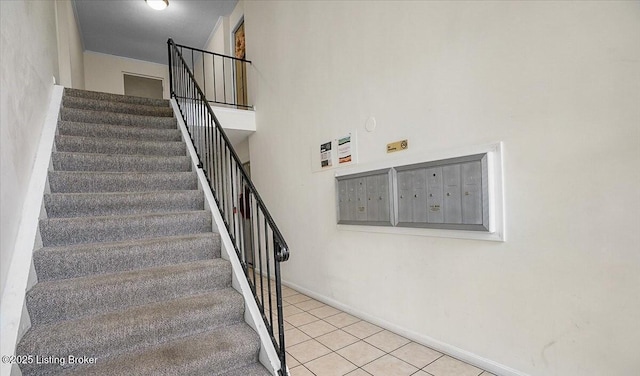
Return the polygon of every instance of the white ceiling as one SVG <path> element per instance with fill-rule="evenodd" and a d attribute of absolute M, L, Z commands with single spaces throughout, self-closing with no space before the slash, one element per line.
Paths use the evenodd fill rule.
<path fill-rule="evenodd" d="M 219 18 L 231 14 L 238 0 L 169 0 L 169 7 L 161 11 L 153 10 L 142 0 L 73 0 L 75 10 L 85 50 L 165 64 L 167 63 L 167 40 L 171 37 L 176 43 L 203 49 Z"/>

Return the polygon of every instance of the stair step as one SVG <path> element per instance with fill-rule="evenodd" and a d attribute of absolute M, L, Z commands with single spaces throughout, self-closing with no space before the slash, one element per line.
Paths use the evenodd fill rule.
<path fill-rule="evenodd" d="M 100 242 L 112 242 L 166 236 L 171 236 L 210 232 L 212 228 L 212 221 L 211 212 L 204 211 L 179 212 L 175 213 L 134 215 L 67 218 L 49 218 L 40 220 L 40 232 L 44 247 Z"/>
<path fill-rule="evenodd" d="M 100 111 L 96 111 L 63 107 L 60 111 L 60 119 L 64 121 L 91 123 L 119 125 L 124 125 L 140 127 L 147 127 L 157 129 L 173 129 L 177 128 L 177 120 L 173 117 L 167 117 L 149 116 L 128 114 Z"/>
<path fill-rule="evenodd" d="M 33 327 L 23 337 L 17 349 L 17 354 L 37 354 L 41 356 L 65 357 L 72 354 L 98 358 L 98 363 L 104 362 L 107 358 L 139 350 L 148 346 L 156 346 L 167 342 L 219 328 L 224 325 L 238 324 L 243 320 L 244 304 L 242 296 L 231 287 L 163 302 L 134 307 L 122 311 Z M 33 365 L 23 368 L 23 374 L 42 374 L 60 367 L 59 365 Z"/>
<path fill-rule="evenodd" d="M 58 132 L 62 135 L 102 138 L 113 138 L 130 140 L 151 141 L 182 141 L 180 130 L 176 129 L 159 129 L 118 125 L 61 121 L 58 124 Z"/>
<path fill-rule="evenodd" d="M 101 171 L 124 172 L 142 172 L 191 171 L 191 159 L 187 156 L 160 156 L 105 154 L 54 152 L 52 156 L 52 161 L 54 170 L 63 171 Z"/>
<path fill-rule="evenodd" d="M 37 283 L 26 295 L 26 302 L 32 325 L 39 325 L 112 312 L 128 308 L 201 293 L 231 286 L 231 267 L 228 261 L 219 258 L 132 271 Z"/>
<path fill-rule="evenodd" d="M 204 210 L 204 197 L 203 192 L 196 190 L 185 190 L 183 191 L 168 191 L 119 193 L 56 193 L 44 195 L 44 203 L 48 218 L 63 218 L 93 216 L 128 215 L 148 213 L 177 212 Z"/>
<path fill-rule="evenodd" d="M 150 141 L 126 140 L 115 138 L 103 138 L 60 135 L 55 137 L 56 151 L 61 152 L 74 152 L 83 153 L 145 155 L 170 156 L 186 156 L 186 146 L 184 142 L 178 141 Z"/>
<path fill-rule="evenodd" d="M 272 373 L 270 372 L 263 366 L 259 363 L 255 363 L 251 365 L 233 370 L 232 370 L 221 375 L 222 376 L 272 376 Z"/>
<path fill-rule="evenodd" d="M 99 375 L 122 376 L 136 375 L 141 376 L 198 375 L 221 376 L 237 368 L 254 364 L 258 361 L 260 342 L 258 335 L 244 322 L 202 333 L 166 343 L 155 347 L 121 356 L 108 359 L 93 366 L 80 367 L 69 375 L 85 375 L 89 373 Z"/>
<path fill-rule="evenodd" d="M 151 116 L 173 117 L 173 111 L 171 107 L 165 106 L 150 106 L 146 105 L 121 102 L 114 102 L 103 99 L 95 99 L 70 96 L 64 96 L 62 103 L 63 107 L 68 108 L 73 108 L 86 109 L 96 111 L 104 111 L 118 113 L 122 113 Z"/>
<path fill-rule="evenodd" d="M 150 106 L 169 107 L 169 101 L 165 99 L 157 99 L 133 96 L 129 96 L 85 90 L 65 88 L 64 92 L 64 96 L 69 96 L 93 99 L 104 100 L 112 102 L 116 102 L 138 104 Z"/>
<path fill-rule="evenodd" d="M 46 247 L 34 251 L 33 260 L 39 282 L 82 277 L 93 275 L 112 273 L 143 269 L 221 257 L 220 238 L 219 234 L 210 232 L 183 236 L 164 237 L 118 242 L 113 242 L 82 244 L 70 246 Z"/>
<path fill-rule="evenodd" d="M 50 188 L 53 193 L 110 192 L 132 192 L 151 191 L 174 190 L 193 190 L 198 188 L 197 175 L 195 172 L 131 172 L 124 173 L 120 172 L 89 172 L 67 171 L 49 171 L 48 176 Z"/>

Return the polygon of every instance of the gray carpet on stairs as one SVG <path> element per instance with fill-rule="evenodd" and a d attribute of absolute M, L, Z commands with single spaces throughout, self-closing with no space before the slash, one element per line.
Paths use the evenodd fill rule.
<path fill-rule="evenodd" d="M 40 233 L 44 247 L 34 251 L 33 261 L 39 282 L 25 295 L 32 326 L 17 344 L 16 355 L 33 355 L 34 363 L 21 365 L 23 375 L 183 375 L 264 376 L 271 374 L 258 362 L 260 338 L 244 321 L 244 300 L 231 286 L 231 264 L 220 258 L 220 236 L 212 231 L 212 214 L 205 209 L 204 200 L 168 101 L 70 89 L 66 89 L 48 178 L 51 191 L 42 198 L 47 217 L 40 220 Z M 95 364 L 68 364 L 69 356 L 95 358 Z M 41 362 L 35 360 L 64 359 L 66 364 Z"/>

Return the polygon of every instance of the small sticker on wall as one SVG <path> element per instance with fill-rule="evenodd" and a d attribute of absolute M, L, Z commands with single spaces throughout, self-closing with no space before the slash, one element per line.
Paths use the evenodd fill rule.
<path fill-rule="evenodd" d="M 387 144 L 387 153 L 390 153 L 405 150 L 408 148 L 408 140 L 404 139 L 406 140 L 397 141 L 389 144 Z"/>

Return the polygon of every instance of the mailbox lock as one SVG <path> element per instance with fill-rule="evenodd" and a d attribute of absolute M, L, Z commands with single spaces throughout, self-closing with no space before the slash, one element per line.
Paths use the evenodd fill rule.
<path fill-rule="evenodd" d="M 429 197 L 433 197 L 433 194 L 429 194 Z"/>
<path fill-rule="evenodd" d="M 417 198 L 418 197 L 417 194 L 414 194 L 414 198 Z"/>
<path fill-rule="evenodd" d="M 465 192 L 465 195 L 468 196 L 469 194 L 469 192 Z"/>
<path fill-rule="evenodd" d="M 450 193 L 445 194 L 448 196 L 450 196 Z"/>

